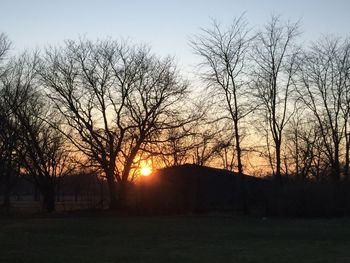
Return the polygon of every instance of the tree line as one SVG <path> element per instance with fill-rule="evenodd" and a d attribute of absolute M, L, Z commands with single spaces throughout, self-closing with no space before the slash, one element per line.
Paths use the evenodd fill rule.
<path fill-rule="evenodd" d="M 194 89 L 190 81 L 183 78 L 172 56 L 161 57 L 153 53 L 150 47 L 124 41 L 79 39 L 66 41 L 61 45 L 11 56 L 11 41 L 3 32 L 0 37 L 0 178 L 3 189 L 5 207 L 9 207 L 11 190 L 16 176 L 25 175 L 39 190 L 43 198 L 43 207 L 48 211 L 55 210 L 55 187 L 61 177 L 84 171 L 94 171 L 107 182 L 111 209 L 118 209 L 124 206 L 130 184 L 138 178 L 140 164 L 151 161 L 155 168 L 190 163 L 215 166 L 236 172 L 240 182 L 237 191 L 242 198 L 242 209 L 245 209 L 245 174 L 270 175 L 279 184 L 283 184 L 284 179 L 349 182 L 350 146 L 349 124 L 350 104 L 350 39 L 325 36 L 312 43 L 302 44 L 300 25 L 274 16 L 259 30 L 251 29 L 243 16 L 233 20 L 230 26 L 222 26 L 216 21 L 193 36 L 189 44 L 200 60 L 197 73 L 201 77 L 200 90 Z"/>

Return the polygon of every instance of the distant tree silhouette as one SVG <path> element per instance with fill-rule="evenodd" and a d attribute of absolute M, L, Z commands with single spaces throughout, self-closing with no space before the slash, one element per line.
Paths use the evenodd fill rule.
<path fill-rule="evenodd" d="M 0 36 L 0 182 L 2 186 L 3 196 L 3 205 L 6 209 L 10 209 L 10 199 L 11 191 L 15 183 L 15 175 L 18 174 L 18 157 L 15 150 L 18 143 L 18 136 L 15 134 L 18 132 L 17 128 L 17 124 L 13 121 L 12 114 L 12 109 L 6 103 L 4 100 L 4 81 L 9 68 L 7 67 L 10 66 L 6 62 L 7 54 L 11 47 L 11 43 L 6 35 L 3 32 Z"/>
<path fill-rule="evenodd" d="M 300 108 L 291 119 L 286 129 L 286 149 L 285 154 L 288 159 L 286 166 L 292 170 L 292 175 L 295 175 L 296 179 L 303 181 L 310 179 L 312 177 L 320 179 L 320 165 L 324 160 L 323 151 L 322 153 L 323 143 L 322 139 L 317 123 L 314 118 L 306 113 L 304 108 Z"/>
<path fill-rule="evenodd" d="M 14 122 L 12 118 L 12 114 L 7 111 L 6 106 L 0 98 L 0 112 L 1 110 L 0 117 L 0 182 L 2 186 L 3 195 L 4 197 L 3 201 L 3 205 L 6 209 L 10 209 L 10 199 L 11 191 L 16 181 L 15 178 L 19 173 L 19 168 L 20 162 L 17 150 L 19 144 L 18 127 L 18 123 Z M 3 97 L 3 92 L 0 90 L 0 96 Z"/>
<path fill-rule="evenodd" d="M 51 109 L 46 96 L 43 93 L 38 84 L 38 76 L 37 72 L 39 63 L 39 58 L 37 54 L 24 53 L 17 58 L 13 58 L 9 66 L 9 70 L 3 80 L 3 101 L 11 110 L 11 122 L 15 125 L 16 129 L 12 131 L 13 135 L 8 138 L 7 142 L 12 144 L 17 141 L 15 150 L 11 151 L 16 153 L 19 163 L 17 164 L 21 170 L 21 174 L 26 174 L 38 188 L 43 197 L 43 209 L 50 212 L 55 210 L 55 186 L 59 178 L 68 171 L 68 154 L 63 137 L 57 128 L 59 123 L 59 119 L 56 113 Z M 54 122 L 57 126 L 51 126 Z"/>
<path fill-rule="evenodd" d="M 189 107 L 189 111 L 193 112 L 191 121 L 184 126 L 169 130 L 164 135 L 164 140 L 155 145 L 154 153 L 158 153 L 155 157 L 161 161 L 161 166 L 167 167 L 189 163 L 193 163 L 201 166 L 207 164 L 221 157 L 220 155 L 224 148 L 232 147 L 231 142 L 233 138 L 229 132 L 227 132 L 230 124 L 224 119 L 218 120 L 216 115 L 212 116 L 212 112 L 216 111 L 218 107 L 213 107 L 212 103 L 207 103 L 210 99 L 202 94 L 200 98 L 196 98 L 197 104 L 192 107 Z"/>
<path fill-rule="evenodd" d="M 164 133 L 164 139 L 158 143 L 154 144 L 152 149 L 147 149 L 159 160 L 160 166 L 171 167 L 171 166 L 183 164 L 189 161 L 189 156 L 190 158 L 189 151 L 194 148 L 194 143 L 190 142 L 193 134 L 193 127 L 192 126 L 188 127 L 181 127 L 169 130 Z"/>
<path fill-rule="evenodd" d="M 206 115 L 209 115 L 208 119 L 203 119 L 201 124 L 197 126 L 197 130 L 193 140 L 198 143 L 192 148 L 191 154 L 193 159 L 193 163 L 201 166 L 216 162 L 221 164 L 223 168 L 232 171 L 236 168 L 235 159 L 234 134 L 232 125 L 231 121 L 224 118 L 214 119 L 218 117 L 215 114 L 210 118 L 211 112 Z M 211 111 L 213 112 L 217 110 L 217 106 L 213 105 Z"/>
<path fill-rule="evenodd" d="M 266 135 L 268 143 L 268 149 L 270 160 L 276 179 L 281 182 L 281 161 L 282 142 L 284 134 L 284 130 L 295 109 L 292 99 L 292 94 L 295 86 L 294 81 L 299 65 L 299 59 L 300 49 L 296 44 L 296 39 L 299 34 L 298 27 L 298 23 L 288 23 L 284 25 L 277 16 L 272 16 L 271 21 L 267 24 L 263 30 L 258 33 L 253 50 L 252 56 L 255 66 L 252 74 L 255 95 L 258 99 L 263 115 L 263 119 L 267 124 Z M 271 157 L 270 140 L 271 136 L 274 149 L 274 158 Z"/>
<path fill-rule="evenodd" d="M 332 177 L 336 181 L 340 181 L 341 171 L 342 141 L 345 140 L 345 177 L 349 178 L 349 152 L 350 146 L 349 142 L 350 84 L 350 40 L 341 41 L 340 39 L 326 37 L 313 44 L 310 50 L 305 53 L 302 65 L 301 76 L 301 83 L 298 89 L 301 99 L 314 116 L 317 122 L 321 137 L 323 141 L 323 149 L 330 165 Z"/>
<path fill-rule="evenodd" d="M 242 136 L 241 125 L 242 119 L 246 117 L 253 109 L 248 99 L 248 93 L 247 84 L 245 80 L 245 70 L 247 65 L 246 60 L 248 49 L 252 43 L 252 39 L 247 28 L 247 25 L 243 17 L 234 20 L 232 24 L 226 29 L 222 29 L 218 23 L 214 22 L 212 28 L 208 29 L 202 29 L 202 34 L 196 36 L 191 43 L 194 52 L 202 58 L 201 66 L 203 71 L 202 76 L 207 83 L 214 91 L 215 96 L 219 96 L 223 104 L 226 109 L 233 126 L 235 154 L 237 163 L 238 176 L 242 179 L 242 184 L 239 191 L 242 191 L 243 209 L 246 210 L 245 197 L 242 157 L 242 149 L 241 144 Z"/>
<path fill-rule="evenodd" d="M 1 77 L 6 73 L 6 69 L 7 67 L 5 61 L 7 57 L 8 51 L 10 50 L 11 46 L 12 45 L 10 40 L 9 39 L 6 34 L 2 33 L 0 35 L 0 77 Z"/>

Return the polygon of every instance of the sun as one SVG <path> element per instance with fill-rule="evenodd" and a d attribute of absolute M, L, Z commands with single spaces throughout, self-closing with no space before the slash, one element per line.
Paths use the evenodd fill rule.
<path fill-rule="evenodd" d="M 143 166 L 140 170 L 140 174 L 143 176 L 148 176 L 152 173 L 152 169 L 151 168 L 147 166 Z"/>

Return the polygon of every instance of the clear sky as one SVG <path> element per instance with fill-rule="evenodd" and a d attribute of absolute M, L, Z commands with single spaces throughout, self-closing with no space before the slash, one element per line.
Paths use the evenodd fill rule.
<path fill-rule="evenodd" d="M 322 34 L 330 34 L 344 36 L 350 36 L 350 0 L 244 0 L 215 0 L 209 1 L 201 0 L 125 0 L 121 1 L 103 0 L 0 0 L 0 32 L 6 32 L 14 44 L 15 50 L 22 50 L 26 48 L 42 47 L 48 44 L 62 43 L 64 39 L 77 39 L 80 35 L 92 39 L 109 37 L 130 39 L 137 43 L 146 43 L 151 45 L 154 51 L 162 55 L 170 54 L 175 55 L 180 65 L 188 70 L 195 60 L 188 45 L 188 40 L 193 34 L 198 33 L 199 28 L 209 26 L 212 17 L 224 24 L 228 24 L 234 17 L 240 16 L 244 11 L 248 21 L 253 28 L 258 28 L 268 20 L 271 14 L 277 14 L 286 19 L 296 20 L 301 19 L 303 36 L 306 40 L 314 40 Z"/>

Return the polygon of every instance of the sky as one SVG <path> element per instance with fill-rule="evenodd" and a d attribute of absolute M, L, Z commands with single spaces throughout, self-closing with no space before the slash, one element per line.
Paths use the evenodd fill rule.
<path fill-rule="evenodd" d="M 162 0 L 114 0 L 0 0 L 0 32 L 5 32 L 13 42 L 15 51 L 19 52 L 25 49 L 40 48 L 50 45 L 62 44 L 65 39 L 77 39 L 82 36 L 91 39 L 111 38 L 116 39 L 128 39 L 136 43 L 144 43 L 150 45 L 155 52 L 162 56 L 169 55 L 175 56 L 180 66 L 189 72 L 197 62 L 188 43 L 190 38 L 195 34 L 199 33 L 201 27 L 208 27 L 214 18 L 224 25 L 228 25 L 233 19 L 244 13 L 250 27 L 257 30 L 267 22 L 272 14 L 280 15 L 284 20 L 301 20 L 302 37 L 307 41 L 315 40 L 323 34 L 330 34 L 343 37 L 350 36 L 350 0 L 244 0 L 211 0 L 174 0 L 170 1 Z"/>

